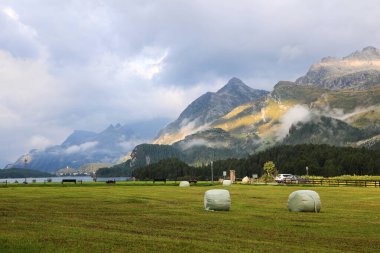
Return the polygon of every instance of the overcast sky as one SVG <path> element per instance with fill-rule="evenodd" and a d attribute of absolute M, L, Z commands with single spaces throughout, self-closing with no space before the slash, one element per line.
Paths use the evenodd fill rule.
<path fill-rule="evenodd" d="M 136 1 L 118 0 L 1 0 L 0 8 L 0 168 L 33 148 L 41 149 L 54 144 L 60 144 L 75 128 L 99 132 L 112 123 L 125 123 L 160 117 L 176 118 L 189 103 L 207 91 L 215 91 L 222 86 L 232 77 L 238 77 L 251 87 L 269 90 L 280 80 L 294 80 L 305 73 L 311 64 L 326 56 L 341 57 L 370 45 L 380 48 L 380 3 L 375 0 L 280 0 L 276 1 L 238 0 L 231 1 L 209 0 Z"/>

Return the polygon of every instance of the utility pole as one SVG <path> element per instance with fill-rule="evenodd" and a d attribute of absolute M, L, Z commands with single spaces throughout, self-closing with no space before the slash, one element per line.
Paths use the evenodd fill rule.
<path fill-rule="evenodd" d="M 211 161 L 211 177 L 212 185 L 214 181 L 213 176 L 213 161 Z"/>
<path fill-rule="evenodd" d="M 25 157 L 24 162 L 24 169 L 27 169 L 27 164 L 28 160 L 27 157 Z M 25 179 L 24 184 L 28 183 L 27 182 L 26 175 L 25 173 Z M 26 171 L 24 172 L 26 173 Z"/>

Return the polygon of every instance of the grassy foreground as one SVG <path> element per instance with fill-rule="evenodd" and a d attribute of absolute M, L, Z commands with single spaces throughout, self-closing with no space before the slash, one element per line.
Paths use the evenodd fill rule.
<path fill-rule="evenodd" d="M 109 185 L 90 183 L 76 186 L 55 184 L 48 187 L 33 185 L 0 187 L 0 252 L 208 252 L 376 252 L 380 247 L 380 188 L 330 187 L 305 187 L 319 193 L 322 203 L 321 213 L 292 213 L 287 211 L 287 198 L 292 191 L 306 188 L 297 186 L 234 185 L 228 188 L 231 195 L 232 203 L 230 212 L 208 212 L 203 210 L 203 197 L 206 190 L 223 187 L 219 186 L 194 186 L 187 188 L 165 185 L 148 186 L 128 184 Z"/>

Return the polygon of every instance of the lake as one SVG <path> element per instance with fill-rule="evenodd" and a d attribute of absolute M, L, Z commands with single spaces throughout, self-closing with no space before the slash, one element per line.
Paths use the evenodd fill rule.
<path fill-rule="evenodd" d="M 27 183 L 31 183 L 35 182 L 39 183 L 43 183 L 48 181 L 48 179 L 51 179 L 51 182 L 60 183 L 62 182 L 62 179 L 75 179 L 78 181 L 82 180 L 82 182 L 92 182 L 94 181 L 92 177 L 88 176 L 69 176 L 65 177 L 40 177 L 35 178 L 31 177 L 32 178 L 26 178 Z M 98 182 L 104 182 L 109 180 L 122 181 L 127 181 L 131 179 L 130 177 L 100 177 L 95 180 Z M 11 183 L 15 183 L 16 181 L 19 183 L 23 183 L 25 180 L 25 178 L 8 178 L 4 179 L 0 179 L 0 183 L 6 183 L 4 182 Z"/>

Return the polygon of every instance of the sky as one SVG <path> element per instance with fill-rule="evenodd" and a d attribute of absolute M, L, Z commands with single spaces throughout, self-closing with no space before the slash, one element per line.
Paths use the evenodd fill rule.
<path fill-rule="evenodd" d="M 71 132 L 76 129 L 99 132 L 111 124 L 120 123 L 124 124 L 162 117 L 174 119 L 195 99 L 207 91 L 217 91 L 233 77 L 238 77 L 251 87 L 270 91 L 279 80 L 293 81 L 306 73 L 311 64 L 326 56 L 342 57 L 368 46 L 380 47 L 380 5 L 378 1 L 364 0 L 236 0 L 232 1 L 204 0 L 141 0 L 137 1 L 119 0 L 0 0 L 0 169 L 32 149 L 41 149 L 62 143 Z"/>

